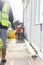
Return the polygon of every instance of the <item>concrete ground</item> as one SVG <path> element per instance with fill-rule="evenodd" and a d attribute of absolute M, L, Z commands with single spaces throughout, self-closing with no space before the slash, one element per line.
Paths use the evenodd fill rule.
<path fill-rule="evenodd" d="M 24 40 L 16 40 L 12 39 L 14 40 L 10 39 L 7 43 L 7 47 L 6 56 L 7 61 L 5 65 L 43 65 L 43 61 L 38 57 L 36 58 L 32 58 L 30 53 L 26 45 Z"/>
<path fill-rule="evenodd" d="M 8 44 L 7 45 L 7 49 L 6 56 L 7 60 L 6 65 L 29 65 L 29 62 L 28 62 L 30 55 L 28 50 L 25 44 L 25 41 L 23 39 L 22 41 L 18 40 L 10 40 Z"/>
<path fill-rule="evenodd" d="M 35 59 L 31 58 L 32 65 L 43 65 L 43 61 L 38 57 Z"/>

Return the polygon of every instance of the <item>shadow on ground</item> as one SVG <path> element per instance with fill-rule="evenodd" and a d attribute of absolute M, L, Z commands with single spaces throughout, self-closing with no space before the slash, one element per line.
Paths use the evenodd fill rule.
<path fill-rule="evenodd" d="M 24 39 L 22 40 L 23 39 L 19 39 L 15 42 L 18 44 L 25 43 Z"/>

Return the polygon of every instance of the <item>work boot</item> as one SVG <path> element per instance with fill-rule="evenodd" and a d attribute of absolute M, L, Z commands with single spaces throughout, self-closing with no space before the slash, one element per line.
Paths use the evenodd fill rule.
<path fill-rule="evenodd" d="M 2 58 L 1 62 L 5 63 L 6 61 L 5 57 L 6 55 L 6 49 L 2 48 Z"/>

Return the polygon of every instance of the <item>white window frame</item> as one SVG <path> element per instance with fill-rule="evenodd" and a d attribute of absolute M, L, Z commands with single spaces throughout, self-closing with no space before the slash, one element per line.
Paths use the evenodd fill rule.
<path fill-rule="evenodd" d="M 34 8 L 35 6 L 34 10 L 35 8 L 35 14 L 34 12 L 35 18 L 35 24 L 43 24 L 43 0 L 35 0 L 34 3 Z"/>

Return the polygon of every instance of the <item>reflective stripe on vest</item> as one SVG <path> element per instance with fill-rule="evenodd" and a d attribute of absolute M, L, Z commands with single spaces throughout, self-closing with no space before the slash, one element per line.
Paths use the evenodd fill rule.
<path fill-rule="evenodd" d="M 8 7 L 8 3 L 5 3 L 2 9 L 2 19 L 1 23 L 3 26 L 7 26 L 8 28 L 9 24 L 9 19 L 8 10 L 9 12 Z"/>

